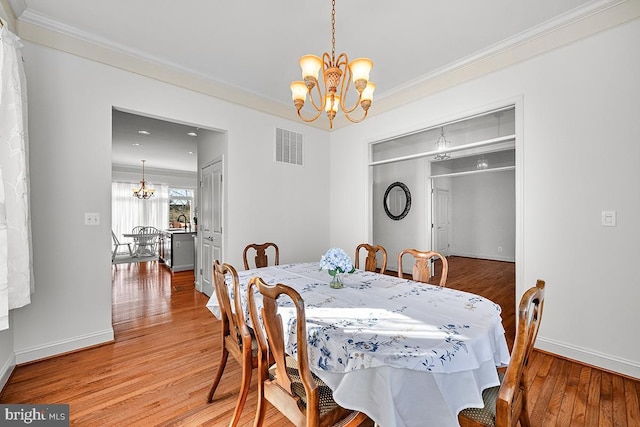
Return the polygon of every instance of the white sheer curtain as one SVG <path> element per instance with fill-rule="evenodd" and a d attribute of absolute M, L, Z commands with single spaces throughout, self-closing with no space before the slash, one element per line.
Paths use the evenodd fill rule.
<path fill-rule="evenodd" d="M 28 305 L 34 286 L 32 266 L 31 235 L 29 203 L 29 190 L 27 116 L 26 83 L 20 50 L 22 46 L 18 37 L 9 30 L 6 24 L 0 20 L 2 24 L 0 31 L 0 330 L 9 329 L 8 310 Z"/>
<path fill-rule="evenodd" d="M 155 195 L 149 199 L 138 199 L 133 196 L 133 188 L 140 185 L 135 183 L 125 182 L 112 182 L 112 228 L 117 237 L 122 240 L 122 234 L 126 233 L 130 233 L 135 226 L 151 226 L 161 229 L 167 229 L 169 221 L 169 187 L 166 185 L 147 183 L 148 187 L 155 189 Z"/>

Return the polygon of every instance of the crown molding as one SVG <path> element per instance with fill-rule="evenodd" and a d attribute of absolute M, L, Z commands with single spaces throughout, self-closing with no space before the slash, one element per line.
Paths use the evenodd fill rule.
<path fill-rule="evenodd" d="M 193 179 L 197 179 L 197 171 L 185 171 L 170 169 L 147 167 L 145 167 L 145 175 L 159 175 L 177 177 Z M 141 176 L 141 167 L 124 164 L 116 163 L 112 163 L 112 171 L 115 172 L 125 173 L 136 174 Z"/>
<path fill-rule="evenodd" d="M 22 39 L 134 73 L 201 93 L 269 114 L 278 116 L 291 120 L 297 120 L 295 109 L 291 107 L 230 85 L 219 82 L 167 62 L 162 62 L 157 59 L 123 46 L 111 43 L 34 13 L 27 10 L 17 21 L 17 35 Z"/>
<path fill-rule="evenodd" d="M 504 41 L 475 54 L 421 77 L 378 97 L 369 111 L 369 116 L 375 116 L 468 81 L 515 64 L 640 17 L 640 0 L 597 0 Z M 295 108 L 263 97 L 234 86 L 213 80 L 176 64 L 170 63 L 68 26 L 26 9 L 15 23 L 17 34 L 22 39 L 161 81 L 201 93 L 255 110 L 289 120 L 298 121 Z M 315 128 L 327 130 L 328 122 L 320 120 L 306 124 Z M 333 129 L 339 129 L 352 123 L 337 117 Z M 8 0 L 0 0 L 4 6 L 8 6 Z M 15 15 L 11 9 L 7 14 Z"/>
<path fill-rule="evenodd" d="M 592 2 L 585 7 L 560 16 L 466 58 L 411 82 L 375 100 L 369 114 L 377 115 L 452 87 L 521 62 L 600 32 L 625 23 L 640 17 L 640 0 L 601 0 Z"/>

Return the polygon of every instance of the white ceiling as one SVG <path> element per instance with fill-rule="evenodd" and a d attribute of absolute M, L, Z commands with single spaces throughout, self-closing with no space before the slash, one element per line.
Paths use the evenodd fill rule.
<path fill-rule="evenodd" d="M 292 80 L 300 80 L 299 57 L 308 53 L 320 54 L 331 50 L 331 0 L 246 0 L 224 1 L 196 0 L 120 0 L 98 1 L 76 0 L 8 0 L 19 21 L 27 22 L 170 66 L 292 107 L 289 85 Z M 595 2 L 586 0 L 413 0 L 375 1 L 369 0 L 336 0 L 336 53 L 345 52 L 352 59 L 363 56 L 375 61 L 370 79 L 377 84 L 376 98 L 397 91 L 438 71 L 540 27 L 575 9 Z"/>
<path fill-rule="evenodd" d="M 254 104 L 267 103 L 266 111 L 284 111 L 294 117 L 289 85 L 291 81 L 300 79 L 299 57 L 309 52 L 318 55 L 331 50 L 331 0 L 246 0 L 224 1 L 198 0 L 115 0 L 103 1 L 71 0 L 0 0 L 6 7 L 8 2 L 26 38 L 65 50 L 61 38 L 51 36 L 54 32 L 169 67 L 206 80 L 227 93 L 237 93 Z M 396 0 L 392 1 L 336 0 L 336 54 L 346 52 L 350 59 L 362 56 L 371 58 L 375 64 L 370 77 L 377 85 L 371 114 L 375 114 L 376 101 L 390 99 L 450 70 L 462 67 L 560 28 L 566 23 L 578 21 L 593 10 L 602 9 L 617 0 Z M 142 125 L 130 122 L 133 118 L 122 114 L 123 123 L 114 122 L 114 147 L 130 145 L 134 130 Z M 131 152 L 120 153 L 114 148 L 114 162 L 139 163 L 141 157 L 131 160 Z M 151 135 L 157 144 L 167 140 L 156 129 Z M 145 154 L 149 168 L 154 163 L 151 154 Z M 162 150 L 169 150 L 177 143 L 173 141 Z"/>
<path fill-rule="evenodd" d="M 174 123 L 115 110 L 112 112 L 112 163 L 115 167 L 132 166 L 142 168 L 141 160 L 145 160 L 145 170 L 149 172 L 157 169 L 178 171 L 197 172 L 197 137 L 189 136 L 187 132 L 194 132 L 200 134 L 207 131 L 190 126 Z M 150 134 L 140 134 L 139 131 L 146 131 Z"/>

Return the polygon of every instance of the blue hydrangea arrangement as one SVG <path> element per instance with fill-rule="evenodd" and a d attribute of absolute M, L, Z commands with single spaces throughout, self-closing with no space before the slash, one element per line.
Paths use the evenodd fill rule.
<path fill-rule="evenodd" d="M 320 264 L 320 270 L 328 270 L 329 275 L 334 276 L 338 273 L 353 273 L 355 269 L 352 264 L 351 259 L 343 249 L 339 248 L 331 248 L 321 257 Z"/>

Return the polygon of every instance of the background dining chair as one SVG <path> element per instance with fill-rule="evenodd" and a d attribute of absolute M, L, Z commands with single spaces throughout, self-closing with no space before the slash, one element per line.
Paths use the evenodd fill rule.
<path fill-rule="evenodd" d="M 266 412 L 266 400 L 297 426 L 357 426 L 369 419 L 365 414 L 340 407 L 333 399 L 332 390 L 319 378 L 311 372 L 308 357 L 305 309 L 303 299 L 295 289 L 283 284 L 268 285 L 260 277 L 253 277 L 248 284 L 247 297 L 252 325 L 263 325 L 254 329 L 259 349 L 258 382 L 258 406 L 253 427 L 262 427 Z M 285 353 L 283 325 L 276 300 L 280 295 L 287 295 L 293 302 L 296 313 L 296 339 L 298 360 Z M 262 294 L 263 306 L 260 314 L 257 310 L 254 292 L 256 288 Z M 275 363 L 271 367 L 266 355 L 272 354 Z"/>
<path fill-rule="evenodd" d="M 545 281 L 537 280 L 536 286 L 531 288 L 524 293 L 519 304 L 518 315 L 518 325 L 511 358 L 507 369 L 501 381 L 501 385 L 487 389 L 483 393 L 484 408 L 468 408 L 461 411 L 458 416 L 461 427 L 493 426 L 500 427 L 514 427 L 519 421 L 522 427 L 530 427 L 529 412 L 527 405 L 527 376 L 529 358 L 534 346 L 541 320 L 544 303 L 544 295 Z"/>
<path fill-rule="evenodd" d="M 362 243 L 356 247 L 355 268 L 358 269 L 359 267 L 359 257 L 361 249 L 364 248 L 367 252 L 367 257 L 365 263 L 364 270 L 368 271 L 377 272 L 377 252 L 381 252 L 382 261 L 381 268 L 379 273 L 384 274 L 386 270 L 387 260 L 387 253 L 384 247 L 380 245 L 370 245 L 366 243 Z"/>
<path fill-rule="evenodd" d="M 214 287 L 221 311 L 222 329 L 221 357 L 215 378 L 206 401 L 211 404 L 215 392 L 220 382 L 229 354 L 239 363 L 242 369 L 242 376 L 240 392 L 230 424 L 232 427 L 237 425 L 249 392 L 252 370 L 258 366 L 258 347 L 252 331 L 246 324 L 239 298 L 240 294 L 237 272 L 234 267 L 226 263 L 221 265 L 219 261 L 215 260 L 213 266 Z M 231 298 L 226 279 L 228 275 L 230 284 L 233 288 L 233 298 Z"/>
<path fill-rule="evenodd" d="M 138 234 L 146 236 L 137 239 L 137 247 L 135 252 L 138 254 L 145 254 L 154 256 L 158 255 L 158 242 L 160 231 L 156 227 L 150 226 L 145 226 L 139 228 Z"/>
<path fill-rule="evenodd" d="M 268 266 L 268 261 L 267 250 L 269 247 L 273 247 L 274 257 L 275 260 L 274 265 L 279 265 L 279 249 L 276 244 L 271 242 L 260 244 L 253 243 L 248 245 L 244 248 L 243 254 L 243 258 L 244 264 L 245 269 L 250 269 L 247 256 L 250 249 L 255 251 L 255 256 L 254 260 L 255 264 L 255 268 L 260 268 Z"/>
<path fill-rule="evenodd" d="M 124 242 L 120 242 L 113 230 L 112 231 L 112 237 L 114 248 L 112 254 L 112 263 L 115 259 L 117 254 L 117 252 L 120 246 L 126 246 L 128 247 L 129 255 L 133 257 L 133 252 L 131 247 L 131 243 Z"/>
<path fill-rule="evenodd" d="M 448 274 L 448 263 L 445 257 L 434 251 L 421 251 L 414 249 L 405 249 L 398 254 L 398 277 L 403 278 L 402 265 L 402 259 L 403 255 L 408 254 L 414 257 L 415 261 L 412 271 L 412 276 L 413 280 L 425 283 L 429 283 L 431 276 L 430 263 L 432 259 L 440 259 L 442 266 L 439 286 L 445 287 Z"/>

